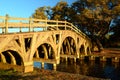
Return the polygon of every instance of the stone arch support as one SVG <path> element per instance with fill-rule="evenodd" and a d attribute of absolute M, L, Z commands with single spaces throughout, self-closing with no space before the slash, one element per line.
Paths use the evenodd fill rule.
<path fill-rule="evenodd" d="M 48 59 L 48 52 L 46 47 L 44 46 L 46 45 L 42 45 L 42 46 L 44 53 L 45 57 L 43 58 Z"/>
<path fill-rule="evenodd" d="M 16 65 L 16 60 L 14 56 L 9 52 L 7 53 L 10 55 L 11 59 L 11 64 Z"/>
<path fill-rule="evenodd" d="M 49 44 L 45 43 L 42 44 L 37 48 L 35 54 L 34 52 L 34 57 L 37 58 L 51 59 L 56 59 L 56 55 L 54 47 Z"/>
<path fill-rule="evenodd" d="M 71 37 L 69 36 L 67 36 L 63 41 L 61 45 L 61 53 L 60 54 L 73 55 L 78 55 L 75 53 L 77 53 L 75 40 Z"/>
<path fill-rule="evenodd" d="M 1 53 L 0 55 L 1 61 L 2 63 L 6 63 L 6 59 L 4 55 Z"/>

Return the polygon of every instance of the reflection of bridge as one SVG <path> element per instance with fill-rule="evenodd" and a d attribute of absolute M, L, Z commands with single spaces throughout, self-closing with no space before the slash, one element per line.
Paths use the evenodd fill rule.
<path fill-rule="evenodd" d="M 86 54 L 91 54 L 91 44 L 90 39 L 73 25 L 72 24 L 65 21 L 44 20 L 29 18 L 21 18 L 9 17 L 8 15 L 4 16 L 6 17 L 0 16 L 0 31 L 1 29 L 0 38 L 0 63 L 5 66 L 9 66 L 6 68 L 11 68 L 13 64 L 14 65 L 16 70 L 20 70 L 19 66 L 20 67 L 22 67 L 21 69 L 25 72 L 33 71 L 33 61 L 38 61 L 42 62 L 42 64 L 47 63 L 51 63 L 54 65 L 54 69 L 57 63 L 58 65 L 60 61 L 60 57 L 71 58 L 72 58 L 75 60 L 80 57 L 81 54 L 88 55 Z M 25 30 L 27 31 L 22 31 Z"/>

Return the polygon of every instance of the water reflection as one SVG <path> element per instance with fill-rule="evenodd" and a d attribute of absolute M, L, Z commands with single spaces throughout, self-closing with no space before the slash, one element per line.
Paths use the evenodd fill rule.
<path fill-rule="evenodd" d="M 85 75 L 90 76 L 101 78 L 108 78 L 112 80 L 120 80 L 120 64 L 118 63 L 112 63 L 104 62 L 100 62 L 96 61 L 98 62 L 92 61 L 77 61 L 77 63 L 71 62 L 66 62 L 65 61 L 61 62 L 61 63 L 57 65 L 57 71 L 72 73 Z M 53 66 L 51 65 L 53 64 L 45 64 L 44 68 L 47 69 L 51 70 Z M 39 66 L 40 69 L 41 67 L 41 63 L 34 63 L 34 66 Z"/>
<path fill-rule="evenodd" d="M 53 69 L 53 65 L 52 64 L 44 63 L 44 69 L 51 70 Z M 40 62 L 34 62 L 34 67 L 36 67 L 42 69 L 42 63 Z"/>

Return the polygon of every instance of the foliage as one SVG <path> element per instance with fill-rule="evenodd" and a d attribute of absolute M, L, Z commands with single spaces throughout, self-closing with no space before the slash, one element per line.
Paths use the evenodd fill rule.
<path fill-rule="evenodd" d="M 60 1 L 62 2 L 59 2 L 56 6 L 52 8 L 52 14 L 51 19 L 58 20 L 65 20 L 66 19 L 68 14 L 69 14 L 68 11 L 68 4 L 66 2 Z"/>
<path fill-rule="evenodd" d="M 120 21 L 119 16 L 117 19 L 113 20 L 113 23 L 115 23 L 111 26 L 110 33 L 113 33 L 110 35 L 109 42 L 112 43 L 110 46 L 120 47 Z"/>
<path fill-rule="evenodd" d="M 43 6 L 45 7 L 41 7 L 35 10 L 35 12 L 32 16 L 33 18 L 40 19 L 48 19 L 50 8 L 50 7 Z"/>
<path fill-rule="evenodd" d="M 33 17 L 41 19 L 50 18 L 48 19 L 61 20 L 65 20 L 71 22 L 75 25 L 81 30 L 88 35 L 90 35 L 90 36 L 93 41 L 98 47 L 100 51 L 102 48 L 101 41 L 104 43 L 103 39 L 104 40 L 108 39 L 106 38 L 106 34 L 107 35 L 111 32 L 109 31 L 113 31 L 115 36 L 113 37 L 119 37 L 118 33 L 116 33 L 119 27 L 117 28 L 118 27 L 111 28 L 110 25 L 114 18 L 115 21 L 117 17 L 120 16 L 120 0 L 76 0 L 72 5 L 68 5 L 67 2 L 63 1 L 58 2 L 53 8 L 46 8 L 42 7 L 38 8 L 34 14 L 33 13 Z M 114 23 L 118 26 L 117 22 Z"/>

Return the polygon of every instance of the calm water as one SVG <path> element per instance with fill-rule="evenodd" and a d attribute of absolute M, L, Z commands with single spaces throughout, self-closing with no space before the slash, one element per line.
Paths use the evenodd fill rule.
<path fill-rule="evenodd" d="M 57 71 L 72 73 L 77 74 L 85 75 L 94 77 L 103 78 L 108 78 L 112 80 L 120 80 L 120 64 L 118 63 L 103 62 L 95 61 L 91 61 L 85 60 L 87 61 L 83 60 L 85 61 L 77 61 L 77 63 L 71 62 L 73 61 L 66 62 L 64 61 L 57 65 Z M 52 64 L 45 64 L 44 68 L 47 69 L 52 70 L 53 67 Z M 41 68 L 41 63 L 37 62 L 34 62 L 34 66 L 40 68 Z"/>

